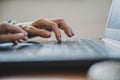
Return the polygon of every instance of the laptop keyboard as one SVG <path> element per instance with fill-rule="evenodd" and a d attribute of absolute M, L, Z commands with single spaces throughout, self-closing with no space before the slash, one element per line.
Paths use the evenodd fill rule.
<path fill-rule="evenodd" d="M 76 40 L 72 40 L 72 39 L 70 40 L 64 40 L 60 43 L 55 42 L 57 41 L 52 40 L 46 41 L 42 41 L 41 43 L 33 42 L 24 43 L 20 43 L 17 45 L 13 45 L 10 43 L 8 43 L 0 44 L 0 62 L 3 61 L 35 61 L 33 60 L 37 61 L 39 60 L 42 61 L 46 61 L 50 60 L 48 61 L 59 60 L 68 60 L 85 59 L 98 59 L 106 57 L 106 53 L 107 53 L 105 49 L 99 44 L 96 43 L 96 42 L 89 40 L 80 40 L 82 39 Z"/>

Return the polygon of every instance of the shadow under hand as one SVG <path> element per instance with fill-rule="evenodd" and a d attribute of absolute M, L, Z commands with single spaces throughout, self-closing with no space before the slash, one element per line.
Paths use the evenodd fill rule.
<path fill-rule="evenodd" d="M 0 44 L 0 51 L 4 52 L 16 51 L 19 50 L 17 51 L 21 50 L 24 50 L 29 49 L 30 50 L 35 48 L 36 49 L 40 48 L 39 49 L 43 46 L 43 45 L 39 43 L 35 42 L 29 42 L 25 43 L 20 43 L 17 45 L 12 44 L 14 43 L 4 43 Z M 0 53 L 1 53 L 2 52 L 0 52 Z"/>

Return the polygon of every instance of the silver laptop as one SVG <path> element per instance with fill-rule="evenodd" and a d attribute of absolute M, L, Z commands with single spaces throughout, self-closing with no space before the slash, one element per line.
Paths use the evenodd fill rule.
<path fill-rule="evenodd" d="M 0 44 L 0 65 L 4 65 L 3 66 L 10 64 L 10 65 L 17 64 L 26 65 L 26 67 L 29 63 L 32 65 L 36 65 L 33 63 L 37 63 L 37 65 L 39 64 L 40 66 L 44 64 L 54 65 L 58 65 L 59 63 L 59 66 L 65 64 L 63 65 L 68 65 L 68 64 L 72 66 L 75 65 L 83 65 L 87 64 L 89 65 L 95 62 L 105 60 L 120 60 L 120 9 L 119 11 L 120 5 L 120 0 L 113 0 L 109 16 L 107 25 L 105 31 L 105 35 L 103 39 L 93 40 L 84 40 L 80 39 L 76 40 L 63 40 L 62 43 L 57 43 L 57 42 L 53 40 L 45 41 L 43 42 L 42 40 L 40 43 L 34 42 L 20 43 L 17 45 L 16 46 L 11 43 L 6 43 Z M 24 64 L 21 64 L 22 63 Z"/>

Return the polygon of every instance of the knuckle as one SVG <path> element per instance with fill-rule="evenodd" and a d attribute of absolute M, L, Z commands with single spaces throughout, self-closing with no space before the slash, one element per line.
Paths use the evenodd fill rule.
<path fill-rule="evenodd" d="M 2 27 L 6 27 L 7 25 L 7 23 L 6 22 L 2 22 L 0 25 Z"/>
<path fill-rule="evenodd" d="M 46 19 L 44 18 L 40 18 L 39 21 L 44 21 Z"/>
<path fill-rule="evenodd" d="M 58 25 L 57 24 L 53 22 L 51 22 L 51 26 L 53 27 Z"/>
<path fill-rule="evenodd" d="M 63 18 L 59 18 L 58 21 L 60 22 L 64 22 L 64 19 Z"/>

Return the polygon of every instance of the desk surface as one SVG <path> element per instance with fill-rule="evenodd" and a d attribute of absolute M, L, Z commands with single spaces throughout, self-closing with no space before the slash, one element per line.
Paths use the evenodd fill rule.
<path fill-rule="evenodd" d="M 12 73 L 8 74 L 8 73 L 0 75 L 0 80 L 87 80 L 87 76 L 85 72 L 26 72 L 24 73 Z"/>

